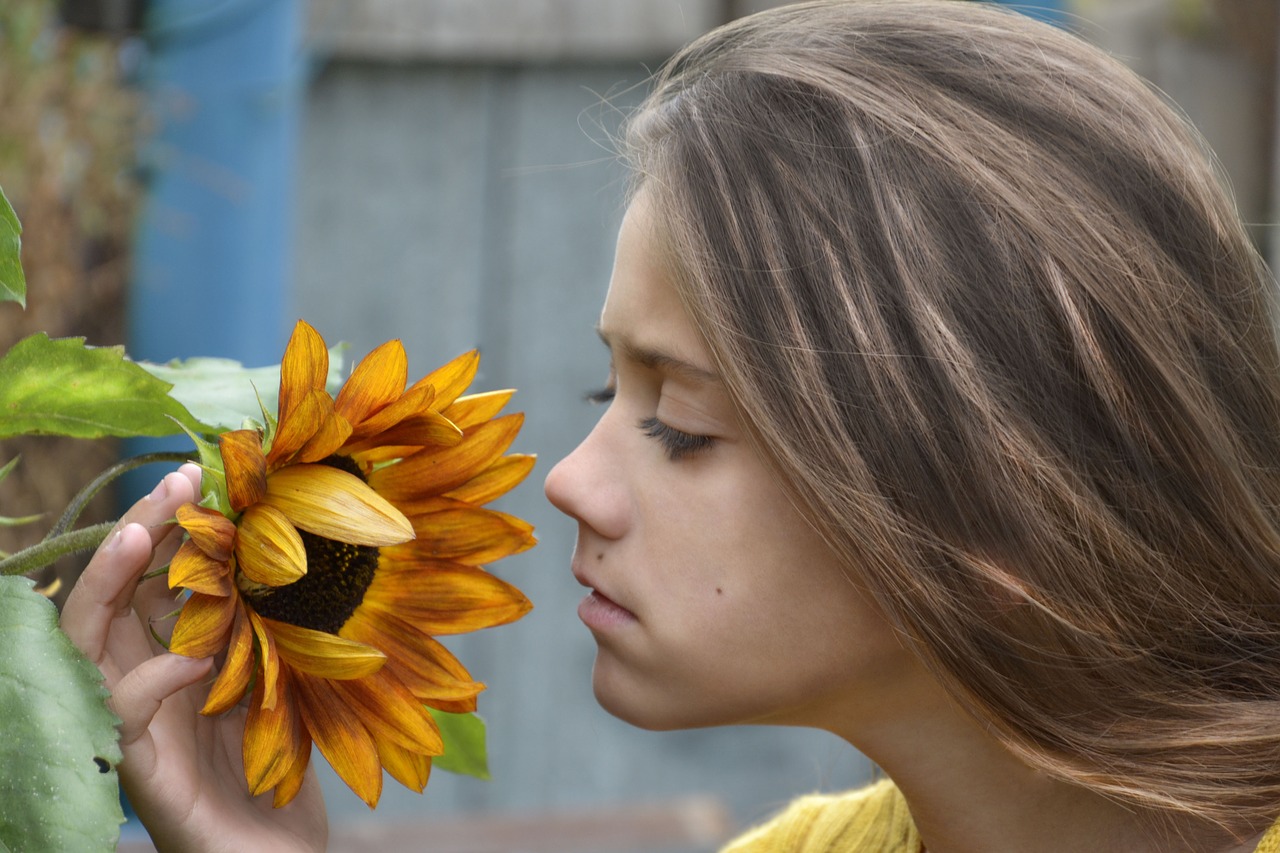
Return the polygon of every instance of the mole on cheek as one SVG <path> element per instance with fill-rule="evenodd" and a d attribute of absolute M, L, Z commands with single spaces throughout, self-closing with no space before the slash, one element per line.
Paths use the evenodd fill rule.
<path fill-rule="evenodd" d="M 596 556 L 596 560 L 598 561 L 602 561 L 604 556 L 604 552 L 599 552 Z"/>
<path fill-rule="evenodd" d="M 724 590 L 720 587 L 716 587 L 715 591 L 717 595 L 722 595 Z"/>

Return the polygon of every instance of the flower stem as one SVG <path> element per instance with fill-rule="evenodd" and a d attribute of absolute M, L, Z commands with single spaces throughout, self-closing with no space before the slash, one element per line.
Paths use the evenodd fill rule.
<path fill-rule="evenodd" d="M 155 452 L 120 461 L 97 476 L 75 496 L 55 525 L 40 543 L 23 549 L 0 560 L 0 576 L 29 574 L 47 566 L 63 556 L 96 548 L 114 528 L 116 522 L 105 522 L 76 530 L 69 530 L 86 506 L 101 489 L 124 473 L 147 464 L 162 462 L 183 462 L 190 457 L 190 453 L 174 452 Z"/>
<path fill-rule="evenodd" d="M 50 564 L 63 556 L 96 548 L 114 528 L 115 522 L 104 522 L 99 524 L 65 533 L 54 537 L 48 538 L 37 544 L 21 550 L 0 561 L 0 575 L 21 575 L 33 572 Z"/>
<path fill-rule="evenodd" d="M 58 521 L 45 537 L 48 541 L 60 536 L 70 529 L 89 502 L 108 484 L 120 476 L 143 465 L 162 462 L 186 462 L 190 457 L 190 453 L 165 451 L 139 455 L 122 461 L 104 471 L 82 489 L 72 500 Z"/>

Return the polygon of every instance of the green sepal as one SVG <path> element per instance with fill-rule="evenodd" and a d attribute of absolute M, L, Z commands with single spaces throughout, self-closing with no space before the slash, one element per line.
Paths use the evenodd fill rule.
<path fill-rule="evenodd" d="M 0 359 L 0 438 L 29 434 L 60 435 L 81 438 L 159 436 L 175 434 L 181 429 L 207 433 L 213 429 L 197 420 L 169 393 L 171 387 L 126 358 L 122 347 L 86 347 L 83 338 L 51 339 L 42 331 L 21 340 Z"/>
<path fill-rule="evenodd" d="M 20 259 L 21 249 L 21 225 L 11 205 L 0 187 L 0 302 L 9 301 L 19 303 L 24 309 L 26 305 L 26 282 Z"/>
<path fill-rule="evenodd" d="M 0 655 L 0 718 L 3 722 L 3 735 L 0 739 L 0 845 L 19 850 L 115 851 L 122 817 L 115 766 L 122 760 L 115 726 L 120 722 L 107 708 L 101 674 L 75 647 L 57 625 L 57 611 L 51 602 L 33 590 L 33 581 L 19 577 L 0 577 L 0 631 L 7 653 Z"/>
<path fill-rule="evenodd" d="M 217 510 L 227 517 L 233 517 L 226 481 L 225 468 L 218 442 L 207 440 L 201 436 L 184 429 L 195 445 L 198 455 L 198 463 L 202 470 L 201 486 L 202 498 L 200 505 Z"/>
<path fill-rule="evenodd" d="M 442 711 L 428 707 L 440 730 L 445 746 L 444 755 L 432 757 L 432 767 L 436 769 L 486 780 L 491 778 L 488 766 L 486 740 L 486 728 L 482 719 L 475 713 L 457 714 Z"/>

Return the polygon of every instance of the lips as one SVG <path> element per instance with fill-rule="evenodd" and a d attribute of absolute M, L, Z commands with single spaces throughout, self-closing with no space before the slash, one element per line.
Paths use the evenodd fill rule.
<path fill-rule="evenodd" d="M 578 609 L 578 616 L 588 628 L 594 631 L 602 631 L 632 623 L 637 621 L 634 614 L 597 590 L 592 590 L 581 602 Z"/>

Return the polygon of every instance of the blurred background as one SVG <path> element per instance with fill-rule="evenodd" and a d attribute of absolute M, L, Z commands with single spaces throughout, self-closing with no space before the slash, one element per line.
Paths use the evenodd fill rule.
<path fill-rule="evenodd" d="M 589 690 L 594 644 L 574 613 L 582 593 L 567 571 L 575 530 L 542 500 L 540 478 L 588 431 L 596 413 L 581 399 L 606 378 L 607 358 L 592 330 L 609 276 L 625 178 L 608 141 L 653 69 L 679 45 L 723 21 L 781 3 L 744 0 L 10 0 L 0 10 L 0 181 L 23 222 L 29 309 L 7 308 L 0 331 L 3 348 L 36 329 L 116 345 L 145 360 L 218 354 L 256 366 L 277 362 L 295 318 L 305 317 L 331 341 L 348 340 L 353 361 L 389 337 L 404 340 L 414 377 L 477 345 L 484 356 L 476 390 L 513 387 L 529 420 L 514 449 L 541 455 L 535 474 L 499 507 L 536 523 L 541 545 L 492 567 L 530 595 L 537 608 L 519 623 L 449 643 L 476 676 L 490 684 L 479 705 L 488 725 L 492 782 L 436 774 L 422 797 L 388 780 L 376 817 L 324 767 L 334 851 L 609 851 L 701 853 L 803 792 L 847 788 L 868 780 L 873 769 L 847 746 L 820 732 L 746 729 L 653 734 L 632 729 L 599 710 Z M 1276 93 L 1279 7 L 1273 0 L 1045 0 L 1022 10 L 1079 32 L 1127 61 L 1181 106 L 1213 145 L 1260 247 L 1278 267 Z M 0 491 L 7 516 L 59 507 L 90 476 L 124 451 L 113 444 L 27 439 L 0 444 L 0 460 L 22 452 L 25 461 Z M 135 498 L 127 486 L 94 508 L 100 520 Z M 148 850 L 143 832 L 126 826 L 121 849 Z M 1 531 L 0 549 L 25 544 L 20 531 Z M 72 561 L 56 570 L 70 580 L 79 567 Z"/>

